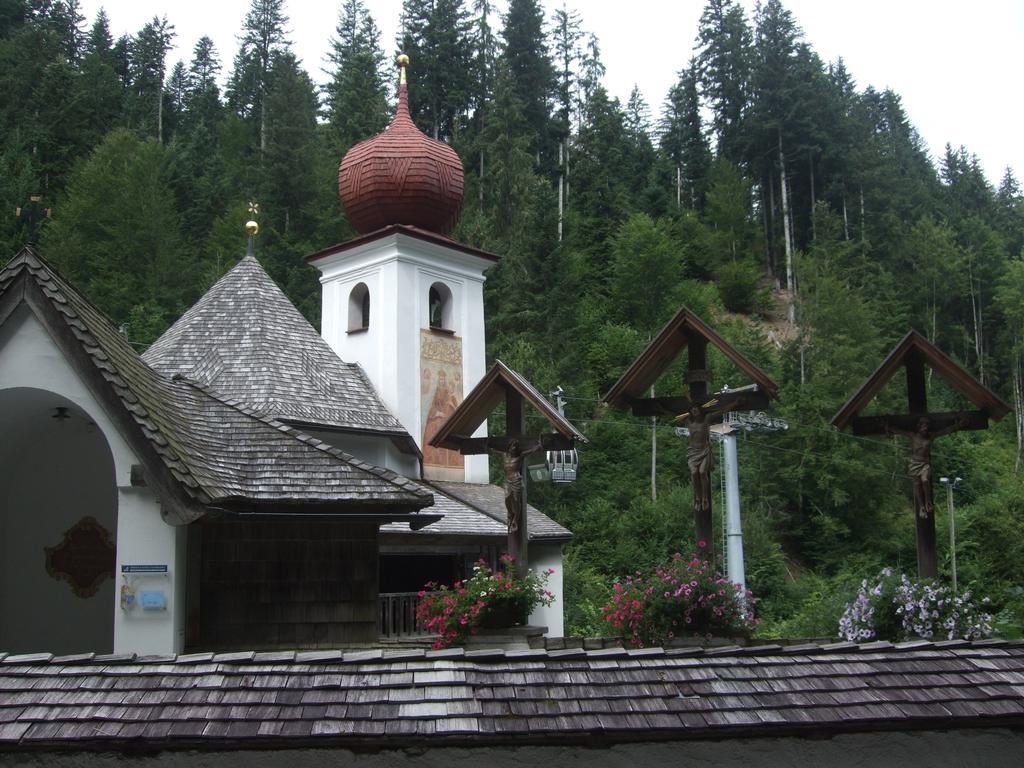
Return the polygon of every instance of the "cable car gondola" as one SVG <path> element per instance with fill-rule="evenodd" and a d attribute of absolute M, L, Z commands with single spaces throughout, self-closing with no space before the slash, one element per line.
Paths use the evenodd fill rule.
<path fill-rule="evenodd" d="M 555 483 L 567 483 L 575 481 L 577 477 L 579 462 L 578 451 L 574 448 L 566 450 L 555 450 L 546 452 L 545 464 L 550 474 L 551 481 Z"/>

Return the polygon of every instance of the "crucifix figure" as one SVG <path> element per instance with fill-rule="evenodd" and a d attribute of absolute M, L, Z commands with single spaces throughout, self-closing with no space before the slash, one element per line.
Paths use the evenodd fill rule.
<path fill-rule="evenodd" d="M 731 392 L 727 389 L 703 403 L 695 399 L 686 411 L 675 418 L 676 422 L 686 422 L 689 430 L 689 442 L 687 448 L 687 462 L 693 489 L 693 509 L 698 544 L 704 542 L 704 548 L 711 551 L 712 531 L 712 488 L 711 477 L 714 467 L 714 455 L 711 438 L 712 421 L 723 412 L 748 409 L 751 403 L 759 404 L 757 390 L 750 391 L 746 388 Z"/>
<path fill-rule="evenodd" d="M 910 439 L 911 453 L 909 472 L 913 484 L 915 508 L 918 517 L 923 519 L 933 517 L 934 509 L 932 490 L 931 446 L 935 439 L 968 427 L 968 421 L 962 418 L 944 428 L 932 431 L 929 418 L 923 415 L 918 420 L 916 430 L 901 429 L 884 420 L 884 428 L 887 435 L 901 435 Z"/>
<path fill-rule="evenodd" d="M 523 473 L 524 462 L 527 455 L 541 448 L 540 441 L 536 440 L 522 445 L 519 439 L 511 439 L 504 451 L 500 451 L 502 456 L 505 475 L 505 504 L 507 512 L 507 527 L 510 540 L 518 533 L 522 517 L 525 513 L 524 478 Z"/>
<path fill-rule="evenodd" d="M 711 476 L 714 466 L 714 459 L 711 443 L 709 414 L 702 405 L 694 402 L 688 413 L 681 414 L 676 420 L 688 419 L 689 439 L 687 450 L 687 461 L 693 488 L 693 503 L 695 515 L 711 509 Z"/>

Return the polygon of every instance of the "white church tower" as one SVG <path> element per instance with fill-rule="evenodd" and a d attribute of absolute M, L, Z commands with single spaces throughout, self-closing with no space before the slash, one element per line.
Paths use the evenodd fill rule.
<path fill-rule="evenodd" d="M 308 257 L 322 273 L 322 336 L 344 361 L 359 363 L 390 410 L 415 439 L 423 454 L 423 476 L 428 479 L 480 483 L 488 482 L 487 456 L 466 456 L 427 445 L 431 436 L 486 372 L 483 297 L 484 271 L 499 258 L 446 237 L 461 213 L 464 177 L 461 162 L 454 150 L 418 131 L 409 114 L 405 68 L 409 59 L 402 56 L 398 111 L 390 126 L 380 134 L 351 148 L 339 166 L 339 193 L 349 218 L 361 236 Z M 394 470 L 408 473 L 409 467 L 394 466 Z"/>

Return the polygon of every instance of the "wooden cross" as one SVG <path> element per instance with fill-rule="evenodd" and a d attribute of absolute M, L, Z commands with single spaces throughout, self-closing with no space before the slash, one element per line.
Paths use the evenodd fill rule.
<path fill-rule="evenodd" d="M 670 415 L 679 420 L 689 419 L 690 437 L 687 460 L 693 485 L 695 534 L 698 545 L 703 542 L 703 555 L 714 561 L 711 477 L 713 458 L 709 432 L 711 418 L 729 410 L 763 410 L 776 395 L 778 386 L 763 372 L 686 307 L 682 307 L 620 378 L 602 400 L 621 409 L 628 409 L 636 416 Z M 733 391 L 708 395 L 708 384 L 711 378 L 707 362 L 708 343 L 716 348 L 756 383 Z M 688 396 L 648 397 L 648 393 L 658 378 L 685 348 L 687 352 L 687 367 L 684 383 Z"/>
<path fill-rule="evenodd" d="M 52 209 L 42 207 L 40 204 L 42 199 L 40 195 L 31 195 L 29 205 L 25 207 L 17 207 L 15 211 L 16 217 L 24 218 L 28 225 L 28 231 L 27 246 L 36 246 L 38 234 L 38 225 L 44 219 L 50 218 L 52 213 Z"/>
<path fill-rule="evenodd" d="M 934 440 L 956 431 L 987 429 L 989 419 L 999 420 L 1009 411 L 1008 406 L 990 390 L 972 377 L 918 332 L 912 330 L 904 337 L 867 381 L 833 417 L 832 424 L 841 429 L 849 425 L 856 435 L 901 435 L 909 438 L 911 447 L 910 476 L 913 484 L 917 547 L 918 573 L 921 578 L 937 578 L 938 572 L 932 480 L 931 448 Z M 929 413 L 927 398 L 926 364 L 977 406 L 979 410 L 936 413 Z M 901 367 L 905 370 L 908 410 L 903 414 L 862 417 L 858 415 Z"/>
<path fill-rule="evenodd" d="M 505 503 L 507 518 L 507 553 L 514 558 L 515 565 L 524 575 L 529 563 L 527 503 L 525 461 L 528 455 L 539 450 L 567 450 L 577 442 L 586 442 L 586 438 L 571 424 L 523 377 L 506 366 L 499 360 L 467 396 L 430 439 L 430 445 L 459 451 L 463 455 L 498 453 L 502 455 L 505 474 Z M 505 405 L 505 435 L 476 438 L 469 436 L 486 421 L 487 416 L 503 401 Z M 527 403 L 540 413 L 556 432 L 531 435 L 526 434 L 525 413 Z"/>
<path fill-rule="evenodd" d="M 854 433 L 865 435 L 877 434 L 900 435 L 909 438 L 911 447 L 910 475 L 913 485 L 919 577 L 934 578 L 938 576 L 938 567 L 932 482 L 931 447 L 935 439 L 962 429 L 987 429 L 987 418 L 983 413 L 966 411 L 949 413 L 930 414 L 928 410 L 925 365 L 923 356 L 916 350 L 912 350 L 904 358 L 906 377 L 908 414 L 869 417 L 854 420 Z"/>

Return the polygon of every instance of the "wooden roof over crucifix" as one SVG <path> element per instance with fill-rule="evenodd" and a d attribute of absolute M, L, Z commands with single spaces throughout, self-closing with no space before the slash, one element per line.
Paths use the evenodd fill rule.
<path fill-rule="evenodd" d="M 711 327 L 684 305 L 665 326 L 614 385 L 603 397 L 603 401 L 621 409 L 632 408 L 636 415 L 654 415 L 642 406 L 651 387 L 682 351 L 686 347 L 695 343 L 704 345 L 709 344 L 716 348 L 745 374 L 751 378 L 769 399 L 777 399 L 778 385 L 767 374 L 727 342 Z M 666 404 L 669 411 L 677 406 Z"/>
<path fill-rule="evenodd" d="M 927 365 L 978 408 L 977 412 L 959 415 L 967 416 L 970 423 L 968 429 L 985 429 L 989 418 L 998 421 L 1010 411 L 1010 407 L 991 390 L 968 373 L 919 332 L 912 329 L 903 338 L 861 387 L 833 417 L 832 424 L 840 429 L 853 425 L 854 433 L 870 433 L 878 431 L 874 423 L 878 418 L 859 417 L 860 413 L 880 392 L 897 371 L 911 363 L 922 363 Z M 952 418 L 954 414 L 932 414 L 933 420 L 941 420 L 946 417 Z M 924 414 L 911 414 L 912 417 Z"/>
<path fill-rule="evenodd" d="M 498 404 L 504 401 L 509 391 L 516 393 L 527 403 L 533 406 L 547 421 L 555 432 L 544 441 L 544 447 L 552 450 L 568 447 L 574 442 L 588 443 L 587 439 L 561 414 L 548 401 L 529 381 L 498 359 L 492 367 L 430 439 L 430 445 L 468 453 L 473 452 L 474 438 L 470 437 L 485 421 Z"/>

